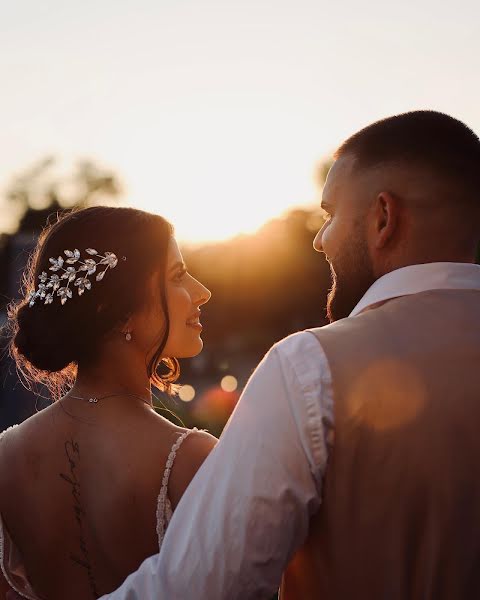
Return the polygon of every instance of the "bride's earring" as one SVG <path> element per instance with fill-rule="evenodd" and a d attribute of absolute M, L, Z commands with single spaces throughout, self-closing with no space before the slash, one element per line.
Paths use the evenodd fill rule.
<path fill-rule="evenodd" d="M 125 340 L 128 342 L 130 342 L 132 338 L 131 332 L 129 331 L 128 330 L 125 334 Z"/>

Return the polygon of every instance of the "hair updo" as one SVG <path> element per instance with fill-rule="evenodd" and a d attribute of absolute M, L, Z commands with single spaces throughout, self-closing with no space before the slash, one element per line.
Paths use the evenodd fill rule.
<path fill-rule="evenodd" d="M 156 272 L 165 273 L 169 240 L 173 234 L 173 226 L 162 217 L 132 208 L 97 206 L 66 212 L 42 231 L 23 275 L 22 290 L 25 296 L 22 300 L 11 303 L 8 308 L 9 351 L 16 364 L 18 374 L 28 389 L 34 390 L 38 384 L 45 384 L 54 400 L 63 395 L 74 382 L 79 365 L 89 365 L 94 361 L 102 341 L 115 327 L 126 322 L 129 316 L 144 305 L 148 280 Z M 73 295 L 63 306 L 55 292 L 51 305 L 38 298 L 30 308 L 28 295 L 37 288 L 41 272 L 52 275 L 50 259 L 65 255 L 64 249 L 79 249 L 83 262 L 86 248 L 95 248 L 99 253 L 112 252 L 120 259 L 115 269 L 108 271 L 102 281 L 97 283 L 92 276 L 92 287 L 79 298 L 76 288 L 71 284 Z M 161 358 L 169 333 L 169 319 L 165 286 L 161 286 L 161 307 L 165 316 L 165 329 L 154 354 L 147 367 L 150 381 L 161 390 L 169 392 L 179 373 L 178 362 L 173 358 Z M 159 375 L 156 370 L 162 361 L 167 367 L 168 373 Z"/>

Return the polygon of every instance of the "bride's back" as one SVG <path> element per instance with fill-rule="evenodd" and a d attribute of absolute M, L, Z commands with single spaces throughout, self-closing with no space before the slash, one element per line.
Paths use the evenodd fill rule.
<path fill-rule="evenodd" d="M 39 596 L 50 600 L 95 598 L 114 589 L 148 556 L 158 552 L 157 519 L 157 498 L 161 487 L 165 464 L 172 447 L 183 431 L 157 415 L 147 406 L 138 406 L 134 400 L 131 406 L 122 405 L 120 414 L 114 412 L 110 404 L 107 408 L 75 406 L 77 415 L 72 417 L 61 403 L 50 407 L 8 433 L 0 444 L 0 510 L 5 528 L 20 553 L 32 587 Z M 175 505 L 212 445 L 211 437 L 199 432 L 191 434 L 178 453 L 168 487 L 169 500 Z"/>
<path fill-rule="evenodd" d="M 193 357 L 202 350 L 200 307 L 210 299 L 210 292 L 187 272 L 170 223 L 161 217 L 131 208 L 95 206 L 65 214 L 42 232 L 23 277 L 25 297 L 9 306 L 10 352 L 20 373 L 33 390 L 45 385 L 55 399 L 69 390 L 59 401 L 6 434 L 0 442 L 0 513 L 4 527 L 3 562 L 8 559 L 11 587 L 33 587 L 31 595 L 57 600 L 93 598 L 113 589 L 148 556 L 158 552 L 156 501 L 164 480 L 165 465 L 173 445 L 186 438 L 175 463 L 168 489 L 169 498 L 174 506 L 215 441 L 210 435 L 196 432 L 185 438 L 182 430 L 155 414 L 150 405 L 152 385 L 168 393 L 179 372 L 176 357 Z M 12 580 L 23 566 L 25 571 L 18 586 Z M 6 586 L 0 573 L 0 596 Z M 100 401 L 89 403 L 92 395 Z M 162 375 L 156 370 L 162 362 Z"/>

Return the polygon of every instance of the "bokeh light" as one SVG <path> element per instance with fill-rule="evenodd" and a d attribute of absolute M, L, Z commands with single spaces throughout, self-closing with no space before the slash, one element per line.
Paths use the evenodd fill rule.
<path fill-rule="evenodd" d="M 225 391 L 219 386 L 214 386 L 207 389 L 198 399 L 193 406 L 192 416 L 198 422 L 207 423 L 216 427 L 224 425 L 230 416 L 238 400 L 240 395 L 238 391 Z"/>
<path fill-rule="evenodd" d="M 179 398 L 184 402 L 191 402 L 194 398 L 196 393 L 194 387 L 190 385 L 182 385 L 179 391 Z"/>
<path fill-rule="evenodd" d="M 236 390 L 238 386 L 238 382 L 236 378 L 231 375 L 227 375 L 222 378 L 221 383 L 221 389 L 227 392 L 232 392 Z"/>

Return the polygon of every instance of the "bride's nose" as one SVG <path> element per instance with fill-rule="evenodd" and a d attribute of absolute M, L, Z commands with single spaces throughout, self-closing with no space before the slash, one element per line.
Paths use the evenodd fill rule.
<path fill-rule="evenodd" d="M 206 303 L 210 300 L 212 294 L 211 294 L 210 290 L 197 280 L 196 279 L 197 288 L 195 298 L 196 298 L 195 303 L 200 306 Z"/>

